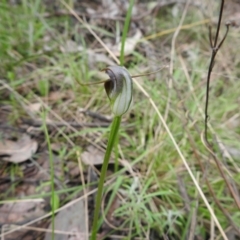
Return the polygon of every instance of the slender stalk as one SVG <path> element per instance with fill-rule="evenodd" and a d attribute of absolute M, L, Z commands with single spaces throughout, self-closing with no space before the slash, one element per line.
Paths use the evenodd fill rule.
<path fill-rule="evenodd" d="M 102 195 L 104 182 L 110 157 L 114 145 L 118 140 L 118 132 L 121 120 L 121 116 L 115 116 L 112 123 L 111 129 L 106 151 L 105 153 L 104 160 L 101 171 L 100 178 L 98 185 L 98 190 L 96 199 L 96 203 L 95 207 L 93 224 L 92 231 L 91 240 L 96 240 L 96 236 L 99 228 L 98 223 L 100 208 L 102 200 Z M 129 6 L 125 20 L 122 38 L 122 41 L 120 57 L 120 65 L 123 66 L 124 64 L 124 49 L 130 22 L 132 10 L 134 3 L 135 0 L 130 0 L 130 2 Z M 115 158 L 116 156 L 115 163 L 115 171 L 117 171 L 118 167 L 117 159 L 118 155 L 117 147 L 116 145 Z M 128 78 L 131 79 L 131 77 Z"/>
<path fill-rule="evenodd" d="M 99 228 L 98 223 L 100 209 L 102 197 L 103 187 L 106 174 L 108 166 L 109 161 L 114 144 L 117 137 L 118 132 L 121 121 L 121 116 L 115 116 L 113 120 L 111 128 L 108 142 L 106 152 L 105 151 L 104 161 L 101 170 L 100 179 L 98 185 L 98 190 L 96 200 L 96 204 L 94 213 L 94 217 L 92 231 L 91 240 L 96 240 L 96 236 Z"/>
<path fill-rule="evenodd" d="M 212 49 L 212 53 L 210 62 L 208 70 L 207 79 L 206 89 L 205 106 L 205 130 L 204 134 L 206 143 L 210 146 L 211 145 L 208 140 L 208 122 L 209 118 L 208 111 L 209 101 L 210 83 L 211 75 L 215 60 L 215 58 L 219 49 L 224 41 L 227 35 L 228 31 L 228 24 L 227 26 L 227 30 L 225 35 L 221 42 L 217 46 L 218 41 L 221 24 L 222 17 L 224 5 L 224 0 L 222 0 L 221 3 L 219 13 L 217 28 L 214 40 L 212 39 L 212 35 L 211 26 L 209 29 L 209 37 L 210 45 Z"/>
<path fill-rule="evenodd" d="M 120 134 L 117 134 L 114 147 L 114 153 L 115 157 L 114 164 L 114 173 L 116 173 L 117 172 L 119 168 L 118 155 L 119 152 L 118 151 L 119 135 Z"/>
<path fill-rule="evenodd" d="M 131 18 L 132 10 L 135 0 L 130 0 L 129 6 L 125 20 L 124 24 L 123 33 L 121 41 L 122 42 L 121 46 L 120 57 L 120 65 L 123 66 L 124 64 L 124 52 L 125 44 L 127 36 L 128 31 Z"/>
<path fill-rule="evenodd" d="M 49 154 L 50 164 L 50 168 L 51 186 L 51 207 L 52 213 L 51 220 L 52 228 L 51 239 L 54 240 L 55 234 L 54 235 L 55 227 L 55 212 L 54 214 L 55 208 L 55 195 L 54 178 L 54 167 L 53 156 L 51 147 L 51 143 L 47 127 L 46 122 L 46 112 L 44 109 L 43 116 L 43 128 L 45 135 L 47 143 Z"/>

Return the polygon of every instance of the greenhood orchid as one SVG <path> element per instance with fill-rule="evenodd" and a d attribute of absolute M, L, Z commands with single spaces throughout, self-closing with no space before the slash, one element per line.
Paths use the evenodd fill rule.
<path fill-rule="evenodd" d="M 132 97 L 133 83 L 132 79 L 126 68 L 119 66 L 111 66 L 105 69 L 104 69 L 109 76 L 110 79 L 105 82 L 104 86 L 108 97 L 109 97 L 113 114 L 116 116 L 121 116 L 128 111 L 132 101 Z"/>

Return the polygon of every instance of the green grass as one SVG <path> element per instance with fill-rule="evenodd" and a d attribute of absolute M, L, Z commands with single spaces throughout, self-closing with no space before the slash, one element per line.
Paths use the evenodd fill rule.
<path fill-rule="evenodd" d="M 95 81 L 104 79 L 99 70 L 107 66 L 105 62 L 94 62 L 95 58 L 89 55 L 88 50 L 98 51 L 108 56 L 92 36 L 88 35 L 88 30 L 68 15 L 45 17 L 46 13 L 53 13 L 42 1 L 23 1 L 19 4 L 10 4 L 4 0 L 0 5 L 0 77 L 0 103 L 12 107 L 8 121 L 17 126 L 18 117 L 30 117 L 25 107 L 42 100 L 48 107 L 49 117 L 56 122 L 63 120 L 68 121 L 91 122 L 92 118 L 78 111 L 83 108 L 111 117 L 111 109 L 103 87 L 94 85 L 86 87 L 77 85 L 75 79 L 85 82 Z M 104 191 L 108 194 L 110 200 L 105 202 L 105 209 L 111 209 L 110 203 L 117 199 L 120 203 L 114 213 L 120 220 L 116 234 L 126 235 L 127 240 L 134 236 L 144 239 L 150 230 L 155 231 L 161 236 L 165 234 L 174 239 L 184 239 L 183 235 L 187 236 L 193 217 L 197 217 L 195 233 L 204 239 L 210 233 L 211 217 L 195 187 L 168 135 L 147 98 L 134 86 L 133 104 L 129 112 L 123 116 L 123 122 L 119 134 L 118 157 L 127 161 L 129 166 L 119 164 L 118 172 L 110 172 L 107 179 L 115 179 Z M 239 212 L 222 179 L 213 161 L 210 157 L 201 140 L 201 134 L 204 128 L 204 121 L 199 108 L 204 109 L 206 76 L 210 53 L 206 26 L 199 26 L 180 31 L 176 44 L 176 53 L 174 57 L 173 88 L 168 89 L 169 73 L 167 68 L 154 75 L 137 79 L 150 95 L 162 114 L 166 112 L 168 91 L 172 92 L 167 117 L 167 124 L 213 209 L 224 230 L 231 225 L 214 201 L 205 182 L 206 176 L 219 201 L 228 212 L 236 226 L 240 227 Z M 234 46 L 237 46 L 240 33 L 238 29 L 231 29 L 229 34 L 217 58 L 211 82 L 210 103 L 209 107 L 210 123 L 222 143 L 228 148 L 240 149 L 239 89 L 240 59 Z M 75 162 L 77 150 L 84 151 L 90 143 L 95 143 L 104 153 L 110 128 L 88 128 L 67 130 L 59 127 L 56 131 L 49 131 L 50 143 L 62 143 L 66 152 L 62 157 L 64 167 L 67 161 Z M 161 67 L 169 63 L 172 34 L 150 40 L 151 45 L 140 42 L 131 56 L 124 56 L 124 62 L 130 73 L 135 74 L 152 71 L 156 67 Z M 170 6 L 153 19 L 154 25 L 146 21 L 150 27 L 143 32 L 146 36 L 168 29 L 176 28 L 182 15 L 180 14 L 173 19 Z M 239 188 L 239 154 L 231 159 L 223 157 L 212 134 L 212 137 L 217 155 L 230 174 L 237 188 Z M 94 24 L 93 29 L 105 42 L 115 43 L 115 33 L 101 25 Z M 188 12 L 184 24 L 200 21 L 204 18 L 196 8 L 191 7 Z M 64 189 L 54 189 L 59 196 L 66 194 L 69 202 L 80 190 L 66 185 Z M 21 168 L 13 164 L 9 164 L 4 173 L 12 179 L 21 176 Z M 19 184 L 13 183 L 7 192 L 1 194 L 1 200 L 14 199 Z M 189 212 L 186 208 L 186 201 L 180 192 L 180 176 L 190 201 Z M 65 52 L 69 39 L 82 48 L 75 52 Z M 29 198 L 52 196 L 50 192 L 33 194 Z M 57 99 L 46 101 L 46 94 L 58 93 Z M 198 159 L 208 171 L 203 174 Z M 130 26 L 128 37 L 132 36 L 135 30 Z M 67 203 L 64 199 L 60 198 L 60 207 Z M 3 82 L 14 90 L 9 92 Z M 120 29 L 123 30 L 123 22 L 118 22 Z M 67 11 L 62 4 L 57 8 Z M 49 109 L 59 116 L 59 119 L 51 113 Z M 41 118 L 41 111 L 34 115 Z M 68 177 L 62 175 L 62 183 Z M 216 237 L 220 234 L 216 228 Z M 190 91 L 192 85 L 194 92 Z M 189 76 L 184 71 L 185 67 Z M 196 216 L 192 213 L 196 210 Z"/>

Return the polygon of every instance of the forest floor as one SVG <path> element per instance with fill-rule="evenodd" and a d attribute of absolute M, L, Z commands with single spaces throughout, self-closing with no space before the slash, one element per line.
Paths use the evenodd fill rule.
<path fill-rule="evenodd" d="M 225 22 L 231 21 L 229 32 L 225 41 L 218 53 L 212 72 L 209 96 L 209 130 L 208 137 L 212 147 L 210 152 L 204 140 L 204 117 L 207 75 L 212 51 L 209 40 L 209 25 L 214 35 L 217 26 L 220 1 L 184 1 L 180 0 L 166 1 L 135 1 L 125 46 L 124 65 L 131 75 L 155 73 L 135 79 L 132 107 L 123 117 L 118 140 L 109 165 L 102 203 L 101 224 L 97 239 L 157 239 L 190 240 L 224 239 L 224 233 L 229 240 L 240 239 L 240 88 L 240 27 L 240 1 L 226 1 L 223 12 L 223 19 L 218 39 L 222 39 L 226 31 Z M 0 205 L 1 240 L 19 240 L 53 239 L 51 232 L 54 225 L 54 240 L 88 240 L 90 235 L 98 180 L 113 115 L 103 85 L 80 86 L 77 81 L 87 83 L 107 79 L 107 75 L 100 70 L 117 63 L 120 56 L 122 30 L 129 4 L 126 0 L 117 1 L 99 0 L 90 1 L 8 0 L 0 2 Z"/>

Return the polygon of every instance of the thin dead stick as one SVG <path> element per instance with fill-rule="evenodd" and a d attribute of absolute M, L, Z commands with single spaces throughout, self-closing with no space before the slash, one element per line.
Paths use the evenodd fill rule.
<path fill-rule="evenodd" d="M 235 192 L 230 183 L 225 175 L 222 165 L 215 154 L 211 144 L 207 141 L 206 140 L 206 134 L 204 137 L 201 133 L 201 138 L 203 143 L 213 158 L 222 177 L 227 186 L 227 187 L 235 202 L 238 208 L 240 209 L 240 203 L 238 197 Z M 186 76 L 189 86 L 191 92 L 201 114 L 204 116 L 204 114 L 202 110 L 198 100 L 194 92 L 194 90 L 191 82 L 190 77 L 187 70 L 184 62 L 181 56 L 179 56 L 179 59 L 183 67 L 184 72 Z M 205 135 L 206 133 L 206 127 L 205 129 Z M 227 171 L 226 167 L 225 170 L 226 171 Z M 212 128 L 211 131 L 213 131 Z M 229 172 L 228 174 L 230 175 Z"/>
<path fill-rule="evenodd" d="M 6 204 L 19 203 L 23 203 L 32 202 L 30 203 L 34 202 L 38 203 L 45 202 L 45 200 L 41 198 L 37 198 L 35 199 L 16 199 L 4 200 L 0 201 L 0 204 Z"/>
<path fill-rule="evenodd" d="M 57 128 L 64 127 L 69 128 L 69 126 L 76 128 L 80 128 L 89 127 L 89 128 L 93 127 L 109 127 L 110 124 L 105 122 L 106 123 L 101 122 L 91 123 L 81 122 L 83 123 L 73 122 L 68 122 L 68 120 L 66 125 L 64 122 L 48 121 L 46 121 L 47 128 L 48 127 Z M 34 127 L 41 127 L 43 123 L 44 122 L 40 120 L 36 120 L 28 119 L 21 118 L 21 121 L 25 124 L 27 124 Z"/>
<path fill-rule="evenodd" d="M 89 239 L 89 235 L 88 231 L 89 227 L 88 208 L 88 196 L 87 194 L 88 190 L 87 190 L 84 178 L 83 167 L 82 162 L 80 157 L 80 153 L 78 149 L 76 153 L 77 155 L 78 165 L 80 173 L 80 177 L 83 187 L 84 197 L 85 195 L 84 200 L 85 205 L 84 203 L 85 215 L 85 222 L 87 231 L 86 232 L 86 239 Z"/>
<path fill-rule="evenodd" d="M 182 57 L 179 54 L 179 58 L 181 65 L 182 63 L 182 69 L 185 75 L 188 82 L 189 88 L 190 91 L 189 91 L 192 95 L 197 106 L 197 108 L 203 118 L 204 118 L 204 112 L 199 102 L 198 98 L 197 98 L 195 93 L 195 89 L 192 84 L 192 82 L 190 78 L 190 76 L 186 67 L 186 66 L 185 62 L 184 62 Z M 228 152 L 224 145 L 220 147 L 222 147 L 224 151 L 228 153 L 228 159 L 229 159 L 231 163 L 238 172 L 240 172 L 239 170 L 240 170 L 239 168 Z M 210 123 L 208 123 L 208 127 L 213 135 L 216 137 L 217 142 L 221 142 L 221 141 L 214 130 Z M 232 177 L 230 173 L 226 168 L 226 166 L 224 170 L 228 173 L 228 175 Z"/>
<path fill-rule="evenodd" d="M 218 45 L 218 41 L 219 35 L 220 30 L 222 17 L 224 4 L 224 0 L 222 0 L 221 3 L 219 14 L 219 17 L 215 37 L 213 42 L 211 27 L 209 29 L 209 40 L 212 51 L 211 58 L 208 70 L 207 79 L 206 91 L 205 108 L 205 128 L 204 137 L 206 142 L 210 147 L 211 145 L 208 140 L 208 121 L 209 117 L 208 112 L 209 101 L 210 83 L 211 76 L 212 70 L 214 66 L 215 57 L 216 57 L 218 51 L 221 47 L 227 36 L 229 29 L 230 22 L 226 24 L 226 29 L 227 27 L 225 34 L 223 38 Z"/>
<path fill-rule="evenodd" d="M 29 230 L 41 232 L 50 233 L 53 231 L 50 229 L 48 229 L 36 227 L 31 227 L 27 226 L 25 227 L 24 227 L 18 230 L 19 231 Z M 55 228 L 54 233 L 63 235 L 67 235 L 74 236 L 78 234 L 75 232 L 56 230 Z M 8 230 L 8 231 L 12 229 L 14 229 L 19 226 L 17 225 L 12 224 L 10 225 L 4 225 L 4 230 Z M 82 233 L 77 233 L 83 236 L 86 236 L 86 234 Z"/>
<path fill-rule="evenodd" d="M 176 31 L 177 30 L 177 26 L 176 28 L 168 29 L 162 31 L 157 33 L 151 34 L 153 35 L 146 36 L 139 40 L 141 41 L 145 40 L 149 40 L 159 37 L 169 34 L 170 34 Z M 196 22 L 184 25 L 181 26 L 180 30 L 190 29 L 197 26 L 203 25 L 210 22 L 210 19 L 206 19 Z"/>
<path fill-rule="evenodd" d="M 215 194 L 208 180 L 208 178 L 204 177 L 204 179 L 207 185 L 208 189 L 214 200 L 219 209 L 221 210 L 228 220 L 229 222 L 235 230 L 236 232 L 240 234 L 240 230 L 238 227 L 231 218 L 231 217 L 229 213 L 222 205 Z M 197 147 L 193 140 L 192 134 L 190 134 L 189 130 L 184 126 L 188 136 L 190 145 L 192 146 L 194 156 L 195 156 L 202 171 L 204 173 L 206 172 L 201 160 L 201 159 L 196 151 Z M 202 116 L 204 116 L 203 112 L 200 106 L 194 93 L 193 88 L 191 83 L 190 78 L 187 71 L 185 72 L 186 76 L 187 80 L 188 80 L 190 89 L 193 95 Z M 185 106 L 183 102 L 181 102 L 183 110 L 187 113 L 187 109 Z M 194 123 L 194 127 L 197 132 L 201 135 L 201 133 L 197 126 Z M 179 90 L 178 90 L 175 85 L 176 90 L 179 100 L 181 100 L 180 93 L 179 95 Z M 189 115 L 188 114 L 188 119 L 192 121 L 190 122 L 194 122 L 194 119 Z M 184 68 L 185 70 L 185 67 L 184 62 L 182 62 Z M 213 129 L 210 130 L 213 131 Z M 181 57 L 180 60 L 181 62 Z"/>
<path fill-rule="evenodd" d="M 226 23 L 226 31 L 223 38 L 222 39 L 218 45 L 218 41 L 220 29 L 223 11 L 224 4 L 224 0 L 221 1 L 221 2 L 218 21 L 217 28 L 214 40 L 213 41 L 211 28 L 209 28 L 209 40 L 212 51 L 211 58 L 208 70 L 206 89 L 205 111 L 205 127 L 204 131 L 203 142 L 206 148 L 212 156 L 217 166 L 219 171 L 227 186 L 238 208 L 240 209 L 240 201 L 234 190 L 229 182 L 226 177 L 219 161 L 213 149 L 213 145 L 209 142 L 208 137 L 208 121 L 209 117 L 208 112 L 209 102 L 210 82 L 212 70 L 214 66 L 215 59 L 219 49 L 220 49 L 226 38 L 229 30 L 229 27 L 230 23 Z"/>

